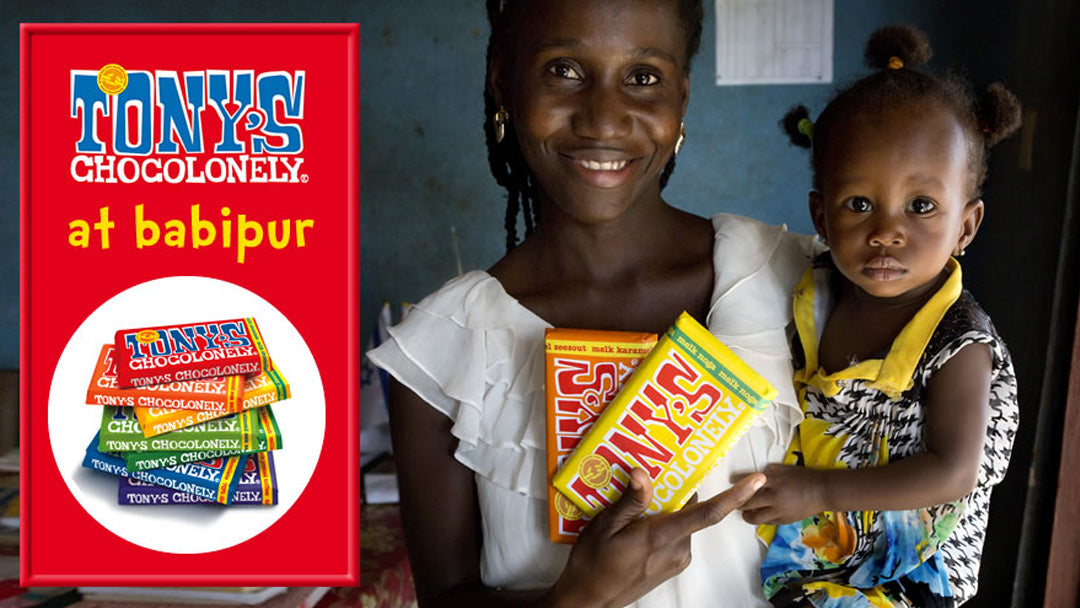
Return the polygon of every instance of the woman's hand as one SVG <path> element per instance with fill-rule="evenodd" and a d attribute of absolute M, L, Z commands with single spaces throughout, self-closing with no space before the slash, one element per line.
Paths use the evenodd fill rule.
<path fill-rule="evenodd" d="M 685 569 L 691 561 L 691 535 L 697 531 L 717 523 L 752 496 L 766 481 L 759 473 L 748 476 L 726 491 L 703 502 L 693 500 L 678 512 L 640 518 L 652 499 L 653 488 L 645 470 L 635 469 L 631 473 L 630 489 L 615 503 L 600 513 L 585 529 L 573 549 L 567 565 L 559 579 L 549 592 L 548 606 L 586 606 L 600 608 L 622 607 L 638 599 L 652 589 Z"/>
<path fill-rule="evenodd" d="M 825 496 L 825 476 L 822 471 L 791 465 L 769 464 L 764 472 L 768 481 L 743 506 L 743 519 L 751 524 L 783 524 L 799 521 L 817 513 L 827 510 Z"/>
<path fill-rule="evenodd" d="M 456 440 L 450 431 L 451 421 L 396 381 L 391 383 L 391 423 L 401 496 L 401 513 L 420 606 L 443 608 L 486 608 L 525 607 L 620 608 L 636 600 L 656 586 L 682 571 L 690 562 L 690 534 L 718 522 L 752 496 L 765 481 L 761 474 L 750 475 L 728 490 L 702 503 L 692 501 L 677 513 L 640 518 L 652 499 L 653 489 L 647 473 L 639 468 L 632 471 L 630 489 L 620 500 L 594 518 L 578 540 L 560 577 L 551 589 L 544 591 L 512 591 L 485 587 L 481 581 L 480 562 L 482 536 L 474 473 L 453 457 Z"/>

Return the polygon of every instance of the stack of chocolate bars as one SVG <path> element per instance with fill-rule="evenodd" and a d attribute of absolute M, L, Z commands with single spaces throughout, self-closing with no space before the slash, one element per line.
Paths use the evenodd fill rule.
<path fill-rule="evenodd" d="M 119 477 L 118 502 L 123 505 L 146 505 L 206 503 L 276 505 L 278 490 L 272 451 L 282 448 L 281 434 L 269 404 L 290 398 L 289 383 L 273 364 L 254 318 L 239 319 L 121 330 L 115 333 L 114 343 L 102 346 L 87 393 L 86 404 L 102 407 L 101 424 L 86 451 L 83 466 Z"/>

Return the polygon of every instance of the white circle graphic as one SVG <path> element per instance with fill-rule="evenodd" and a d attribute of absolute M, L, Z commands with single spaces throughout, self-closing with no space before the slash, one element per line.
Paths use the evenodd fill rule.
<path fill-rule="evenodd" d="M 48 426 L 52 450 L 61 475 L 75 498 L 96 521 L 118 536 L 143 548 L 178 554 L 196 554 L 224 549 L 248 540 L 270 527 L 290 508 L 304 490 L 317 464 L 325 434 L 326 412 L 321 376 L 310 350 L 296 328 L 273 305 L 247 289 L 225 281 L 203 277 L 185 276 L 151 280 L 117 294 L 88 316 L 67 343 L 54 373 L 49 394 Z M 255 317 L 274 365 L 289 383 L 291 398 L 270 405 L 280 428 L 283 448 L 273 452 L 279 490 L 277 505 L 118 505 L 118 481 L 116 476 L 82 467 L 85 450 L 101 425 L 102 407 L 85 403 L 93 368 L 103 344 L 112 342 L 115 331 L 130 328 L 242 318 Z"/>

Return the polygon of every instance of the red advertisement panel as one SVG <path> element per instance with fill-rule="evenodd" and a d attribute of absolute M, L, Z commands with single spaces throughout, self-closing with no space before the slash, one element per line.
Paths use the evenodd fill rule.
<path fill-rule="evenodd" d="M 357 401 L 353 381 L 358 363 L 356 256 L 358 189 L 358 25 L 140 25 L 24 24 L 21 31 L 21 337 L 22 405 L 21 578 L 23 585 L 349 585 L 358 582 Z M 160 410 L 186 402 L 177 395 L 244 389 L 256 377 L 266 394 L 242 413 L 196 418 L 164 433 L 145 437 L 133 409 Z M 88 399 L 102 345 L 111 345 L 140 387 L 115 389 L 108 400 Z M 119 498 L 122 476 L 139 486 Z"/>

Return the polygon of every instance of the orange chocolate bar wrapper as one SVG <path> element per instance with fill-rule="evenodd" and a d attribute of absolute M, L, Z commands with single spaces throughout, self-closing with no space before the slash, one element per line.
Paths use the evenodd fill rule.
<path fill-rule="evenodd" d="M 224 410 L 194 410 L 135 406 L 134 411 L 145 437 L 150 437 L 187 427 L 209 420 L 225 416 L 232 412 Z M 244 381 L 242 395 L 239 405 L 238 411 L 243 411 L 276 402 L 290 397 L 289 385 L 278 368 L 274 367 L 255 376 L 249 377 Z M 122 389 L 127 391 L 140 389 Z"/>
<path fill-rule="evenodd" d="M 245 378 L 241 375 L 186 381 L 181 381 L 135 388 L 120 388 L 116 373 L 115 351 L 112 345 L 106 343 L 102 348 L 88 389 L 86 403 L 92 405 L 159 407 L 193 410 L 211 410 L 229 413 L 241 411 Z"/>
<path fill-rule="evenodd" d="M 551 485 L 554 474 L 612 398 L 657 341 L 657 334 L 612 331 L 548 328 L 545 334 L 546 368 L 546 397 L 549 536 L 553 542 L 573 543 L 589 519 L 579 508 Z"/>
<path fill-rule="evenodd" d="M 591 518 L 618 499 L 629 484 L 629 471 L 638 466 L 650 474 L 655 495 L 645 514 L 676 511 L 682 507 L 712 469 L 776 395 L 777 390 L 684 311 L 648 355 L 554 476 L 554 486 Z"/>

